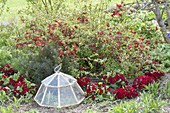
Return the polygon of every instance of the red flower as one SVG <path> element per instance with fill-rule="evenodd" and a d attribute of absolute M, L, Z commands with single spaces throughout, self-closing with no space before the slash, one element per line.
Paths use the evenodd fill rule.
<path fill-rule="evenodd" d="M 60 39 L 58 42 L 59 47 L 60 46 L 64 44 L 63 43 Z"/>
<path fill-rule="evenodd" d="M 0 86 L 0 91 L 2 91 L 2 90 L 6 92 L 7 90 L 7 88 Z"/>
<path fill-rule="evenodd" d="M 11 78 L 10 79 L 10 84 L 13 86 L 15 86 L 16 81 Z"/>
<path fill-rule="evenodd" d="M 85 80 L 88 84 L 90 82 L 90 78 L 86 77 Z"/>
<path fill-rule="evenodd" d="M 121 7 L 122 9 L 122 4 L 117 4 L 116 6 L 120 9 Z"/>
<path fill-rule="evenodd" d="M 18 95 L 22 93 L 20 91 L 16 89 L 16 86 L 13 91 L 13 94 L 18 96 Z"/>
<path fill-rule="evenodd" d="M 86 85 L 90 82 L 90 78 L 86 77 L 80 77 L 76 79 L 78 80 L 77 81 L 80 86 L 88 86 Z"/>
<path fill-rule="evenodd" d="M 127 98 L 134 98 L 138 96 L 138 94 L 137 90 L 130 86 L 126 86 L 123 88 L 118 88 L 114 90 L 113 94 L 114 94 L 116 99 L 122 99 L 126 97 Z"/>
<path fill-rule="evenodd" d="M 8 77 L 6 75 L 2 75 L 2 79 L 3 77 L 4 79 Z"/>
<path fill-rule="evenodd" d="M 5 82 L 3 80 L 0 80 L 0 85 L 1 85 Z"/>
<path fill-rule="evenodd" d="M 124 82 L 126 86 L 128 83 L 128 82 L 123 74 L 116 74 L 113 78 L 111 75 L 108 79 L 108 83 L 112 84 L 117 83 L 117 84 L 122 86 L 123 84 L 122 83 Z"/>
<path fill-rule="evenodd" d="M 21 82 L 17 82 L 15 85 L 15 87 L 21 87 L 22 85 L 22 83 Z"/>
<path fill-rule="evenodd" d="M 100 88 L 99 89 L 99 94 L 103 94 L 104 91 Z"/>
<path fill-rule="evenodd" d="M 146 40 L 145 44 L 146 43 L 148 45 L 152 44 L 151 43 L 151 41 L 150 40 Z"/>
<path fill-rule="evenodd" d="M 97 86 L 95 85 L 97 84 L 91 84 L 90 86 L 92 91 L 95 91 Z"/>
<path fill-rule="evenodd" d="M 93 94 L 92 98 L 93 102 L 95 100 L 95 96 Z"/>
<path fill-rule="evenodd" d="M 153 74 L 150 72 L 145 72 L 146 77 L 147 76 L 151 76 Z"/>
<path fill-rule="evenodd" d="M 108 77 L 105 75 L 102 76 L 103 80 L 104 80 Z"/>
<path fill-rule="evenodd" d="M 108 89 L 106 90 L 110 92 L 112 90 L 110 88 L 106 88 Z"/>
<path fill-rule="evenodd" d="M 88 18 L 84 16 L 80 17 L 79 17 L 76 19 L 82 23 L 88 23 Z"/>
<path fill-rule="evenodd" d="M 165 73 L 158 71 L 154 71 L 156 72 L 153 72 L 151 76 L 155 78 L 155 79 L 159 79 L 166 74 L 163 74 Z"/>
<path fill-rule="evenodd" d="M 131 86 L 125 86 L 124 88 L 126 91 L 126 97 L 129 98 L 134 98 L 138 96 L 138 93 L 136 89 Z"/>
<path fill-rule="evenodd" d="M 15 71 L 12 67 L 11 69 L 11 65 L 9 64 L 5 64 L 4 66 L 0 68 L 0 71 L 4 73 L 6 76 L 12 75 L 16 72 Z"/>
<path fill-rule="evenodd" d="M 87 97 L 92 94 L 92 91 L 90 89 L 86 89 L 87 96 L 86 94 Z"/>
<path fill-rule="evenodd" d="M 126 98 L 125 97 L 126 93 L 124 89 L 122 88 L 118 88 L 116 89 L 115 89 L 113 93 L 115 96 L 115 98 L 120 99 Z"/>
<path fill-rule="evenodd" d="M 115 81 L 117 81 L 119 86 L 120 85 L 121 85 L 122 82 L 124 82 L 127 86 L 128 82 L 123 74 L 116 74 L 114 77 Z"/>
<path fill-rule="evenodd" d="M 152 77 L 156 80 L 161 78 L 161 77 L 165 75 L 163 72 L 157 71 L 153 71 L 155 72 L 150 73 L 152 72 L 146 72 L 145 75 Z"/>
<path fill-rule="evenodd" d="M 119 31 L 117 31 L 116 34 L 120 35 L 122 33 Z"/>
<path fill-rule="evenodd" d="M 144 37 L 141 37 L 140 40 L 143 41 L 144 41 Z"/>
<path fill-rule="evenodd" d="M 24 94 L 24 95 L 28 92 L 29 92 L 30 89 L 26 87 L 23 87 L 22 90 Z"/>
<path fill-rule="evenodd" d="M 148 76 L 138 76 L 138 77 L 134 79 L 132 87 L 133 86 L 135 88 L 139 89 L 143 89 L 145 86 L 150 84 L 154 82 L 156 80 L 152 77 Z"/>
<path fill-rule="evenodd" d="M 116 82 L 114 78 L 115 77 L 110 76 L 108 79 L 108 83 L 113 84 Z"/>

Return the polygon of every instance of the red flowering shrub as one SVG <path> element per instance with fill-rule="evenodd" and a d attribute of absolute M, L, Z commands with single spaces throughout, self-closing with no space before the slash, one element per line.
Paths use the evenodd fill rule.
<path fill-rule="evenodd" d="M 15 71 L 11 66 L 10 64 L 5 64 L 4 66 L 0 68 L 0 72 L 4 73 L 6 76 L 9 76 L 14 74 L 15 72 Z"/>
<path fill-rule="evenodd" d="M 134 79 L 133 84 L 132 86 L 136 89 L 142 89 L 147 85 L 152 83 L 156 80 L 152 77 L 148 76 L 138 76 L 138 77 Z"/>
<path fill-rule="evenodd" d="M 139 95 L 136 89 L 130 86 L 126 86 L 122 88 L 118 88 L 114 90 L 113 94 L 114 94 L 116 99 L 130 98 L 134 98 L 138 96 Z"/>

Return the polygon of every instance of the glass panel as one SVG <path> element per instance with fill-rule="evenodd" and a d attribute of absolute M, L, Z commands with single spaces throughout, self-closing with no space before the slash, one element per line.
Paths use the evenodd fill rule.
<path fill-rule="evenodd" d="M 63 78 L 65 78 L 65 80 L 66 80 L 70 83 L 72 83 L 76 81 L 70 77 L 67 77 L 70 75 L 62 74 Z"/>
<path fill-rule="evenodd" d="M 73 104 L 76 104 L 77 103 L 74 96 L 70 86 L 66 87 L 60 88 L 60 101 L 61 99 L 60 103 L 61 107 L 66 106 Z"/>
<path fill-rule="evenodd" d="M 53 88 L 49 87 L 48 86 L 47 91 L 45 95 L 44 102 L 43 100 L 42 105 L 56 106 L 58 106 L 58 88 Z"/>
<path fill-rule="evenodd" d="M 50 83 L 49 85 L 54 86 L 58 86 L 58 76 L 57 76 L 54 78 L 53 79 Z"/>
<path fill-rule="evenodd" d="M 46 78 L 42 81 L 42 84 L 44 84 L 48 85 L 50 81 L 54 78 L 55 74 L 52 75 Z"/>
<path fill-rule="evenodd" d="M 74 92 L 76 96 L 78 101 L 79 101 L 84 98 L 83 93 L 80 88 L 79 88 L 77 83 L 74 83 L 72 86 Z"/>
<path fill-rule="evenodd" d="M 44 94 L 45 88 L 45 86 L 43 85 L 41 85 L 38 92 L 37 93 L 35 99 L 40 105 Z"/>
<path fill-rule="evenodd" d="M 68 81 L 66 81 L 66 80 L 62 75 L 58 75 L 60 76 L 60 85 L 58 86 L 69 85 Z"/>

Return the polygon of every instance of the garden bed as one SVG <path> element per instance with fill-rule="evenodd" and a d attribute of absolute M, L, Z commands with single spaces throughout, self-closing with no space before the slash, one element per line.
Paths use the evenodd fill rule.
<path fill-rule="evenodd" d="M 94 102 L 88 103 L 86 102 L 87 100 L 84 101 L 78 105 L 70 107 L 64 108 L 60 108 L 44 107 L 39 106 L 36 102 L 32 100 L 28 103 L 21 104 L 16 110 L 17 111 L 20 113 L 38 113 L 90 113 L 108 113 L 114 106 L 116 107 L 118 103 L 120 105 L 121 103 L 122 105 L 121 100 L 116 100 L 112 101 L 108 100 L 101 102 Z M 165 86 L 170 79 L 170 74 L 167 74 L 160 80 L 161 84 L 165 84 Z M 169 105 L 167 105 L 160 108 L 162 109 L 157 109 L 163 111 L 163 113 L 169 113 L 170 111 L 170 102 Z M 126 104 L 130 103 L 130 101 L 135 100 L 133 101 L 138 101 L 140 98 L 140 96 L 134 99 L 125 99 L 127 103 Z M 170 101 L 170 98 L 168 98 L 164 100 Z M 126 110 L 126 105 L 125 108 Z"/>

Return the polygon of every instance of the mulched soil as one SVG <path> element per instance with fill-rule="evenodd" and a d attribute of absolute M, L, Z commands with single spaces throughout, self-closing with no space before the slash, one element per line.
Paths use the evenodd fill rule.
<path fill-rule="evenodd" d="M 109 107 L 110 109 L 113 104 L 114 106 L 114 102 L 108 101 L 104 102 L 98 103 L 93 104 L 95 103 L 82 103 L 79 105 L 71 107 L 66 108 L 62 108 L 58 109 L 58 108 L 47 107 L 43 107 L 39 106 L 36 102 L 32 102 L 28 104 L 21 105 L 18 111 L 20 113 L 24 113 L 31 110 L 32 109 L 38 110 L 39 112 L 40 113 L 81 113 L 90 109 L 97 111 L 97 113 L 107 113 L 109 109 Z"/>

